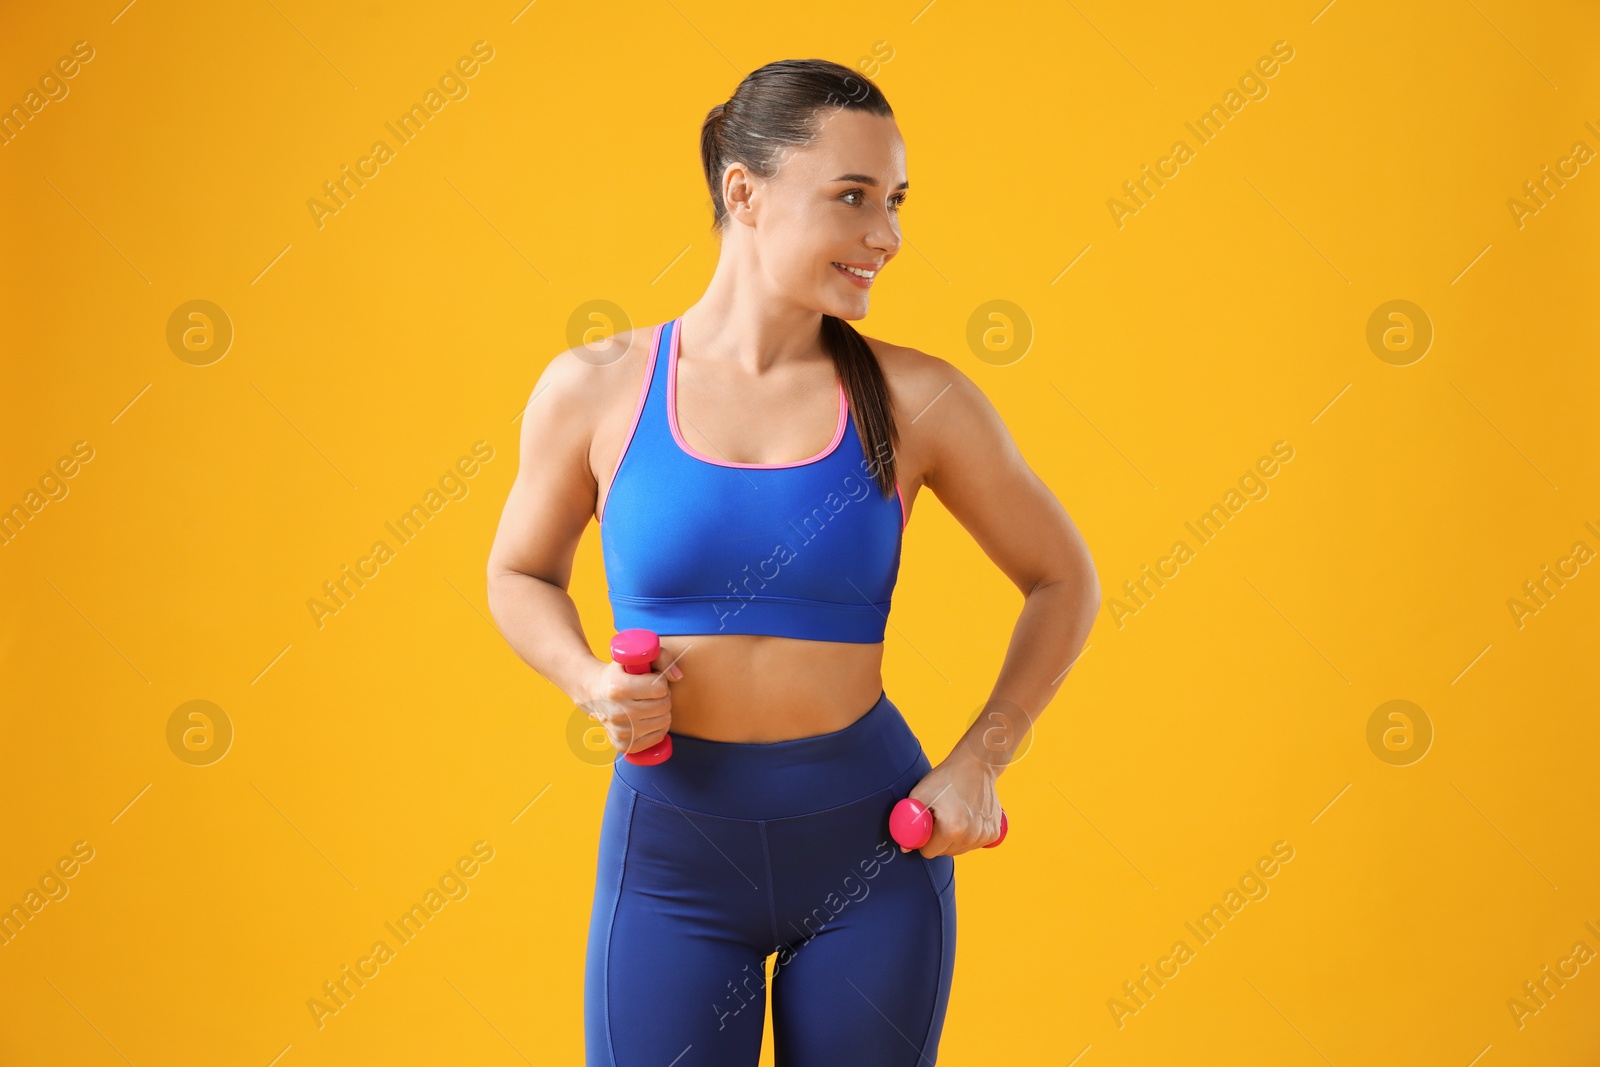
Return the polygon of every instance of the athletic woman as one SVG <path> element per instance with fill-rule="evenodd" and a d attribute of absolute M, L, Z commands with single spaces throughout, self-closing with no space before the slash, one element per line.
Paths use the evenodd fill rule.
<path fill-rule="evenodd" d="M 617 752 L 602 820 L 585 971 L 586 1050 L 590 1067 L 755 1067 L 763 1038 L 768 958 L 778 1067 L 908 1066 L 934 1063 L 950 992 L 956 936 L 954 857 L 997 840 L 1002 830 L 996 783 L 1085 642 L 1099 603 L 1098 583 L 1086 546 L 1054 495 L 1028 467 L 986 395 L 948 361 L 857 333 L 877 278 L 901 252 L 901 213 L 908 189 L 904 144 L 882 92 L 852 69 L 821 60 L 774 62 L 751 73 L 703 122 L 700 151 L 722 247 L 705 295 L 675 318 L 618 335 L 602 360 L 581 346 L 556 356 L 541 375 L 523 418 L 520 465 L 489 559 L 489 599 L 496 622 L 519 656 L 600 721 Z M 906 524 L 920 489 L 930 489 L 1026 598 L 988 704 L 947 757 L 934 766 L 882 685 L 883 644 Z M 592 515 L 597 518 L 615 628 L 654 630 L 663 647 L 651 673 L 634 675 L 593 653 L 567 589 L 576 548 Z M 911 795 L 932 809 L 934 834 L 920 850 L 902 850 L 887 831 L 893 805 Z M 668 760 L 645 766 L 621 758 L 659 743 L 671 731 Z M 1014 902 L 1018 928 L 1031 922 L 1032 891 Z M 970 205 L 972 223 L 984 225 L 981 201 Z"/>

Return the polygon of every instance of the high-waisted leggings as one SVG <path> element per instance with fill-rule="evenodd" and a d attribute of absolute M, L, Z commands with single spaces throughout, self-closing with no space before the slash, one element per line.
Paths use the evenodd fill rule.
<path fill-rule="evenodd" d="M 768 957 L 777 954 L 770 987 L 777 1067 L 930 1067 L 935 1063 L 953 975 L 956 923 L 953 857 L 902 853 L 887 830 L 890 811 L 931 770 L 930 763 L 901 713 L 883 693 L 870 711 L 842 731 L 772 743 L 731 743 L 674 735 L 672 757 L 657 766 L 637 766 L 617 757 L 604 809 L 585 972 L 585 1030 L 588 1067 L 756 1067 L 763 1038 Z"/>

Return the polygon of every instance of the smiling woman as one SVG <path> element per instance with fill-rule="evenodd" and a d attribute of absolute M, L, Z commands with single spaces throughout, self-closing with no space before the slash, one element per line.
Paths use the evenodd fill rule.
<path fill-rule="evenodd" d="M 489 605 L 516 652 L 602 724 L 616 758 L 601 823 L 585 968 L 586 1062 L 621 1067 L 691 1061 L 706 1067 L 756 1067 L 764 1039 L 761 1003 L 726 1000 L 737 982 L 758 999 L 770 989 L 776 1060 L 787 1067 L 912 1067 L 935 1062 L 950 994 L 956 943 L 955 855 L 999 842 L 1002 818 L 996 783 L 1084 643 L 1100 600 L 1089 554 L 1053 492 L 1031 472 L 983 391 L 945 360 L 858 333 L 875 287 L 902 247 L 900 213 L 909 189 L 905 144 L 884 94 L 854 70 L 822 59 L 776 61 L 751 73 L 701 124 L 700 153 L 721 251 L 705 295 L 681 313 L 619 338 L 603 365 L 574 350 L 556 356 L 542 374 L 523 418 L 521 465 L 491 551 Z M 936 767 L 885 689 L 881 665 L 908 520 L 920 488 L 930 488 L 1018 588 L 1025 602 L 989 706 Z M 660 654 L 643 675 L 594 656 L 567 591 L 577 543 L 597 517 L 614 629 L 659 639 Z M 889 831 L 891 811 L 909 797 L 932 812 L 932 835 L 917 849 L 898 848 Z M 841 908 L 838 886 L 876 869 L 872 892 Z"/>

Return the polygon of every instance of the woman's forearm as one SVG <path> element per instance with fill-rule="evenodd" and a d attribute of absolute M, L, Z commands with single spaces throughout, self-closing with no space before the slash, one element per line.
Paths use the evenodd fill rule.
<path fill-rule="evenodd" d="M 985 707 L 955 746 L 951 754 L 971 757 L 992 768 L 997 776 L 1029 742 L 1028 732 L 1049 703 L 1084 646 L 1099 610 L 1099 588 L 1091 570 L 1080 578 L 1060 580 L 1035 587 L 1025 598 L 1001 669 Z"/>
<path fill-rule="evenodd" d="M 499 630 L 519 657 L 577 704 L 585 699 L 586 682 L 605 663 L 594 655 L 585 639 L 576 605 L 564 588 L 520 572 L 504 572 L 489 579 L 488 604 Z"/>

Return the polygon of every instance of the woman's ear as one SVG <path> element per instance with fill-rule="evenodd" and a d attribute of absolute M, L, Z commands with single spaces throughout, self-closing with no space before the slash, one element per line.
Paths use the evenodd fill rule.
<path fill-rule="evenodd" d="M 723 178 L 723 196 L 724 206 L 731 220 L 753 226 L 755 219 L 756 202 L 759 192 L 759 181 L 742 162 L 734 161 L 727 165 Z"/>

